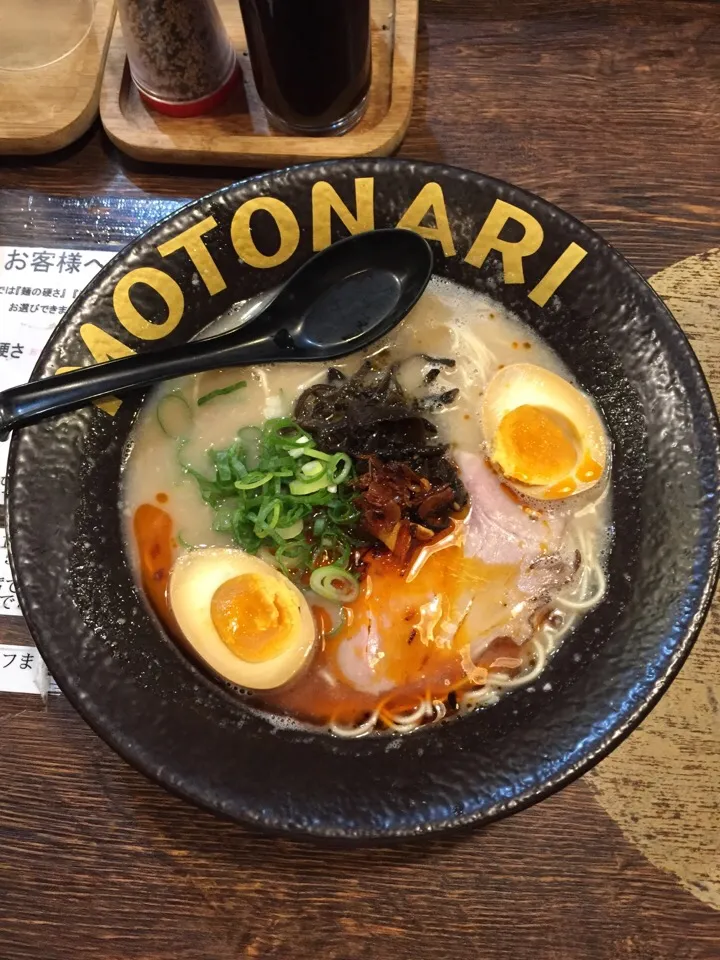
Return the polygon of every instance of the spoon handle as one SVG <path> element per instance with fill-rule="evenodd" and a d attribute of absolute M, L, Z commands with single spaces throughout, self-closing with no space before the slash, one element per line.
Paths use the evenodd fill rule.
<path fill-rule="evenodd" d="M 262 337 L 247 343 L 238 343 L 237 338 L 225 334 L 205 340 L 192 342 L 174 347 L 99 364 L 95 364 L 67 373 L 34 381 L 14 387 L 0 393 L 0 440 L 5 440 L 11 431 L 34 422 L 46 416 L 74 409 L 94 399 L 111 394 L 120 395 L 149 386 L 156 382 L 190 374 L 223 367 L 265 362 L 270 359 L 278 359 L 277 350 L 270 356 L 267 341 Z"/>

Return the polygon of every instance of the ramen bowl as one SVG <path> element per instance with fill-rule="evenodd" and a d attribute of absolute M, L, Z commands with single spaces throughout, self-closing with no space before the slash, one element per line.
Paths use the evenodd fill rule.
<path fill-rule="evenodd" d="M 235 304 L 276 288 L 315 251 L 353 231 L 401 226 L 421 232 L 433 245 L 436 275 L 482 293 L 515 314 L 552 348 L 604 417 L 611 446 L 612 535 L 603 597 L 556 649 L 537 680 L 503 695 L 496 704 L 404 734 L 347 739 L 291 725 L 279 726 L 250 710 L 243 696 L 209 676 L 163 629 L 134 578 L 120 514 L 121 482 L 128 441 L 144 397 L 112 398 L 21 430 L 12 439 L 8 478 L 10 553 L 22 608 L 35 641 L 62 690 L 99 735 L 136 768 L 189 801 L 246 825 L 293 836 L 357 841 L 415 836 L 495 819 L 539 801 L 588 769 L 626 736 L 660 698 L 685 659 L 706 615 L 717 573 L 720 469 L 717 419 L 705 380 L 685 337 L 658 297 L 626 261 L 591 230 L 547 202 L 511 185 L 472 172 L 421 162 L 381 159 L 312 164 L 248 179 L 193 203 L 157 224 L 115 257 L 72 305 L 41 356 L 33 377 L 187 341 Z"/>

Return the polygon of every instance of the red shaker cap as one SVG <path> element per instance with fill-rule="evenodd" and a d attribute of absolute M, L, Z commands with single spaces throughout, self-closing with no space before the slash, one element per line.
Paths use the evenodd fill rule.
<path fill-rule="evenodd" d="M 157 111 L 166 115 L 182 118 L 197 116 L 210 112 L 226 100 L 236 85 L 241 74 L 239 66 L 236 62 L 227 80 L 214 92 L 196 100 L 180 102 L 169 102 L 155 97 L 138 87 L 138 91 L 143 101 Z"/>

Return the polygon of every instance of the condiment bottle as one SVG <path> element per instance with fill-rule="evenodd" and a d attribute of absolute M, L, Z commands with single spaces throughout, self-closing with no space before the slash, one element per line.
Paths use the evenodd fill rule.
<path fill-rule="evenodd" d="M 239 75 L 236 55 L 225 30 L 213 0 L 118 0 L 118 8 L 132 77 L 142 98 L 160 112 L 181 117 L 187 117 L 205 113 L 224 101 L 235 85 Z"/>
<path fill-rule="evenodd" d="M 341 134 L 358 122 L 366 109 L 371 79 L 371 25 L 369 0 L 240 0 L 252 68 L 258 93 L 272 124 L 282 131 L 316 135 Z"/>

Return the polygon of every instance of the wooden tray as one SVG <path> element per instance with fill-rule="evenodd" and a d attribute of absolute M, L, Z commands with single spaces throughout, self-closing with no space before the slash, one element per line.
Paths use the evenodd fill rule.
<path fill-rule="evenodd" d="M 219 164 L 274 167 L 316 159 L 390 154 L 401 142 L 410 120 L 414 79 L 419 0 L 371 0 L 373 31 L 373 72 L 367 112 L 359 124 L 345 135 L 333 137 L 290 136 L 273 131 L 268 124 L 252 78 L 238 0 L 216 0 L 238 54 L 244 77 L 244 98 L 241 91 L 210 115 L 185 119 L 173 118 L 157 113 L 142 102 L 131 80 L 119 20 L 114 27 L 102 87 L 100 106 L 101 120 L 111 140 L 122 150 L 136 159 L 166 163 Z"/>
<path fill-rule="evenodd" d="M 77 49 L 61 60 L 44 68 L 17 72 L 0 70 L 0 154 L 38 154 L 53 151 L 68 145 L 87 130 L 97 114 L 104 63 L 108 49 L 115 12 L 115 0 L 96 0 L 95 16 L 89 34 Z"/>

